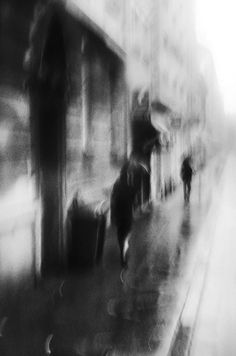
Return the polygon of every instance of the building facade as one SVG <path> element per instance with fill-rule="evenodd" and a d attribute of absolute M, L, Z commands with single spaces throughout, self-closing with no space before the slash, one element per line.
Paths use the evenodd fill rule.
<path fill-rule="evenodd" d="M 209 50 L 204 47 L 200 46 L 199 49 L 199 65 L 201 74 L 204 79 L 204 84 L 206 93 L 205 98 L 205 122 L 204 139 L 205 145 L 208 141 L 208 150 L 210 155 L 214 155 L 216 151 L 221 145 L 224 138 L 224 117 L 225 119 L 224 106 L 222 96 L 219 89 L 219 85 L 216 73 L 214 62 L 211 54 Z"/>
<path fill-rule="evenodd" d="M 131 119 L 136 109 L 137 97 L 140 103 L 145 94 L 149 93 L 150 81 L 150 63 L 151 35 L 149 21 L 151 6 L 151 1 L 115 0 L 88 1 L 74 0 L 67 0 L 66 5 L 67 11 L 87 26 L 104 41 L 110 52 L 116 58 L 110 65 L 106 62 L 109 57 L 108 52 L 101 54 L 104 48 L 99 52 L 103 59 L 99 65 L 99 60 L 92 52 L 90 65 L 95 68 L 90 71 L 85 60 L 82 66 L 83 83 L 86 83 L 77 99 L 82 103 L 74 102 L 70 109 L 71 120 L 80 125 L 82 136 L 79 143 L 75 144 L 79 154 L 85 150 L 86 164 L 88 164 L 92 146 L 100 158 L 95 160 L 97 168 L 90 172 L 82 163 L 79 170 L 83 174 L 82 183 L 84 194 L 86 185 L 91 199 L 96 201 L 107 198 L 101 191 L 109 191 L 119 170 L 120 165 L 125 157 L 129 156 L 132 150 L 132 128 Z M 86 78 L 90 72 L 97 70 L 96 77 L 90 78 L 93 85 L 94 94 L 92 100 L 88 104 L 88 82 Z M 101 97 L 101 87 L 107 93 L 102 95 L 108 99 L 104 101 Z M 72 116 L 81 116 L 82 120 L 73 119 Z M 93 192 L 91 188 L 91 181 L 96 186 Z M 78 185 L 78 176 L 72 185 Z M 73 162 L 78 167 L 78 158 Z M 93 121 L 90 128 L 88 124 L 89 120 Z M 102 139 L 106 136 L 106 142 Z M 95 118 L 90 120 L 89 116 Z M 80 68 L 79 61 L 77 67 Z M 71 132 L 75 132 L 72 128 Z M 102 171 L 99 167 L 103 167 Z"/>
<path fill-rule="evenodd" d="M 142 182 L 139 203 L 143 204 L 150 199 L 150 180 L 153 200 L 158 200 L 166 195 L 178 182 L 181 155 L 195 145 L 203 119 L 208 122 L 219 112 L 215 105 L 219 97 L 213 73 L 205 80 L 211 64 L 205 60 L 204 70 L 199 74 L 199 59 L 194 31 L 193 4 L 190 0 L 80 0 L 25 2 L 23 9 L 17 1 L 1 1 L 1 51 L 0 66 L 1 78 L 0 95 L 1 195 L 1 235 L 9 242 L 17 231 L 19 237 L 15 244 L 5 244 L 16 261 L 1 258 L 0 266 L 11 277 L 15 265 L 25 271 L 32 268 L 37 272 L 41 271 L 42 264 L 54 267 L 64 258 L 66 245 L 65 222 L 68 209 L 75 194 L 94 210 L 105 200 L 104 209 L 109 207 L 110 192 L 124 160 L 128 157 L 135 159 L 142 171 Z"/>
<path fill-rule="evenodd" d="M 17 204 L 27 207 L 28 219 L 25 219 L 25 236 L 28 236 L 28 246 L 25 253 L 30 255 L 28 267 L 33 266 L 37 272 L 41 270 L 41 263 L 55 265 L 63 258 L 66 241 L 64 224 L 68 207 L 76 194 L 94 209 L 104 200 L 109 204 L 110 193 L 123 161 L 132 150 L 131 137 L 130 110 L 134 91 L 146 92 L 149 63 L 149 42 L 144 40 L 149 34 L 144 14 L 145 2 L 140 2 L 139 10 L 134 1 L 79 1 L 29 2 L 24 10 L 14 0 L 1 2 L 1 54 L 0 66 L 1 74 L 1 145 L 3 149 L 1 154 L 2 194 L 6 197 L 1 201 L 12 202 L 12 211 L 17 208 L 12 193 L 21 184 L 22 196 L 17 195 Z M 23 221 L 19 209 L 19 216 L 8 218 L 9 233 L 12 234 L 12 224 L 16 226 Z M 45 80 L 51 83 L 51 91 L 43 90 Z M 131 68 L 136 68 L 134 74 L 130 76 Z M 8 261 L 10 271 L 12 261 Z M 52 76 L 47 73 L 50 67 Z M 1 210 L 8 211 L 4 205 Z M 5 120 L 9 115 L 11 120 Z"/>
<path fill-rule="evenodd" d="M 153 182 L 156 182 L 153 194 L 154 199 L 159 199 L 167 194 L 180 182 L 180 167 L 182 155 L 191 150 L 194 133 L 200 121 L 204 120 L 204 102 L 200 94 L 202 93 L 198 60 L 197 56 L 198 52 L 198 46 L 195 34 L 194 11 L 194 2 L 185 0 L 173 1 L 172 0 L 164 1 L 160 0 L 153 3 L 152 34 L 152 66 L 151 70 L 152 74 L 151 88 L 152 116 L 153 123 L 160 131 L 166 142 L 163 146 L 162 151 L 153 156 Z"/>

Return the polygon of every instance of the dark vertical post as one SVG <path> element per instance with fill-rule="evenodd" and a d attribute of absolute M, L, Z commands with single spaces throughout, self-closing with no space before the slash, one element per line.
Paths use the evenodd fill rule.
<path fill-rule="evenodd" d="M 65 96 L 66 90 L 66 55 L 60 9 L 53 5 L 41 11 L 41 17 L 35 25 L 34 30 L 35 44 L 31 47 L 35 52 L 36 61 L 33 52 L 31 60 L 31 69 L 29 81 L 32 137 L 32 145 L 39 196 L 41 200 L 42 210 L 42 272 L 44 275 L 58 272 L 62 259 L 63 217 L 63 186 L 65 162 L 65 126 L 66 104 Z"/>
<path fill-rule="evenodd" d="M 53 15 L 50 23 L 43 56 L 43 64 L 45 73 L 44 90 L 42 93 L 41 102 L 40 129 L 39 136 L 41 140 L 40 145 L 41 189 L 43 211 L 42 232 L 43 236 L 42 251 L 42 271 L 47 273 L 53 271 L 58 268 L 60 264 L 62 236 L 63 229 L 62 198 L 63 180 L 65 145 L 65 122 L 66 106 L 65 102 L 66 80 L 66 59 L 64 41 L 62 27 L 57 15 Z"/>

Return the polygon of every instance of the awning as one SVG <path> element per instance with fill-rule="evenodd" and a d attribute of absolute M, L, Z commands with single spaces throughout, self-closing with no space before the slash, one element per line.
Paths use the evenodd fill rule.
<path fill-rule="evenodd" d="M 150 119 L 150 118 L 149 114 L 148 116 L 141 118 L 137 119 L 133 119 L 131 124 L 132 132 L 132 143 L 133 149 L 135 152 L 142 151 L 144 147 L 151 145 L 156 144 L 159 142 L 159 136 L 160 130 L 155 128 Z"/>
<path fill-rule="evenodd" d="M 151 115 L 151 122 L 153 127 L 158 131 L 164 133 L 169 134 L 169 118 L 167 114 L 161 114 L 157 112 L 152 112 Z"/>
<path fill-rule="evenodd" d="M 199 126 L 201 123 L 201 121 L 199 117 L 190 117 L 186 119 L 183 125 L 184 130 L 185 129 L 187 129 Z"/>
<path fill-rule="evenodd" d="M 168 114 L 166 113 L 164 114 L 163 112 L 162 114 L 154 111 L 151 115 L 151 122 L 153 126 L 156 130 L 160 132 L 160 145 L 166 147 L 171 140 L 170 125 L 170 119 Z"/>
<path fill-rule="evenodd" d="M 166 113 L 170 112 L 170 109 L 165 105 L 159 101 L 155 100 L 156 101 L 152 101 L 151 106 L 152 110 L 156 111 L 160 113 Z"/>

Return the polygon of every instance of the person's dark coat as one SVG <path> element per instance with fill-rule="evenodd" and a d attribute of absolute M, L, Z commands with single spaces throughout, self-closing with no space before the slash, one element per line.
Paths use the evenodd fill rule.
<path fill-rule="evenodd" d="M 127 261 L 126 261 L 124 248 L 125 242 L 128 236 L 131 231 L 133 219 L 133 207 L 135 194 L 135 190 L 132 183 L 132 173 L 130 170 L 129 164 L 125 164 L 122 169 L 119 177 L 114 184 L 111 196 L 111 218 L 112 222 L 116 227 L 117 231 L 117 235 L 120 251 L 121 266 L 125 266 Z"/>
<path fill-rule="evenodd" d="M 134 188 L 131 183 L 129 175 L 127 166 L 124 166 L 119 177 L 114 184 L 111 196 L 111 213 L 112 221 L 118 228 L 123 230 L 124 235 L 130 231 L 132 223 L 133 210 L 134 192 Z"/>
<path fill-rule="evenodd" d="M 188 157 L 184 159 L 182 164 L 181 171 L 181 177 L 184 183 L 185 182 L 191 182 L 193 173 L 193 171 L 191 165 L 190 160 Z"/>

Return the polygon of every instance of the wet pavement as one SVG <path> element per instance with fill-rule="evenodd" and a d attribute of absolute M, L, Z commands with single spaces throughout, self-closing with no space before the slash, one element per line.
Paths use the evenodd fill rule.
<path fill-rule="evenodd" d="M 198 232 L 204 221 L 209 208 L 211 197 L 211 190 L 209 185 L 211 172 L 207 172 L 195 177 L 190 204 L 183 204 L 182 186 L 165 202 L 136 218 L 130 242 L 128 270 L 121 270 L 119 266 L 119 252 L 114 229 L 109 228 L 105 244 L 103 260 L 100 265 L 88 271 L 82 271 L 57 279 L 40 282 L 33 290 L 26 284 L 20 284 L 13 297 L 10 288 L 6 299 L 2 299 L 0 321 L 0 354 L 4 356 L 52 355 L 58 356 L 81 355 L 148 355 L 160 353 L 170 340 L 171 334 L 188 287 L 194 255 L 198 245 Z"/>
<path fill-rule="evenodd" d="M 212 239 L 212 245 L 205 275 L 205 280 L 198 312 L 196 316 L 195 328 L 191 345 L 190 355 L 195 356 L 201 355 L 206 356 L 216 355 L 219 356 L 232 356 L 236 355 L 236 342 L 235 338 L 236 322 L 236 264 L 235 260 L 236 240 L 236 222 L 235 218 L 236 208 L 236 190 L 235 186 L 236 172 L 236 155 L 231 153 L 227 158 L 219 190 L 215 200 L 218 207 L 217 218 L 214 225 L 214 231 Z"/>

